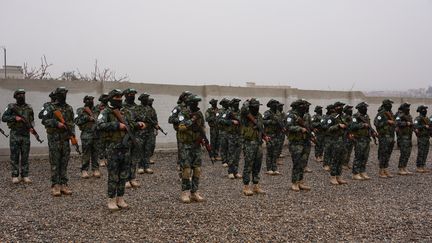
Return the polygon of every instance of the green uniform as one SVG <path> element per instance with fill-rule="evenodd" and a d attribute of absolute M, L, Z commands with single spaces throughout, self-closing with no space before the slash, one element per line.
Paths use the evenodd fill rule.
<path fill-rule="evenodd" d="M 98 115 L 98 112 L 95 107 L 90 108 L 92 114 L 88 114 L 83 107 L 77 109 L 77 112 L 74 121 L 81 131 L 81 137 L 80 135 L 81 140 L 83 153 L 82 156 L 82 164 L 81 171 L 88 171 L 91 164 L 92 171 L 98 170 L 99 168 L 97 142 L 98 144 L 99 139 L 96 132 L 96 119 Z"/>
<path fill-rule="evenodd" d="M 219 141 L 220 139 L 219 130 L 217 122 L 220 113 L 219 108 L 215 108 L 211 107 L 206 110 L 205 115 L 205 119 L 207 122 L 210 128 L 210 143 L 212 147 L 212 157 L 216 157 L 219 156 L 219 152 L 220 146 Z"/>
<path fill-rule="evenodd" d="M 403 113 L 404 112 L 399 112 L 396 118 L 396 125 L 398 129 L 398 133 L 397 133 L 400 149 L 400 155 L 398 168 L 403 168 L 407 167 L 408 161 L 410 157 L 411 154 L 412 144 L 413 120 L 411 116 L 411 115 Z"/>
<path fill-rule="evenodd" d="M 379 143 L 378 147 L 378 151 L 379 169 L 385 169 L 389 167 L 389 162 L 393 149 L 395 142 L 395 126 L 388 124 L 389 120 L 395 121 L 395 117 L 391 111 L 387 111 L 382 107 L 380 107 L 376 116 L 374 119 L 374 124 L 378 133 L 378 139 Z"/>
<path fill-rule="evenodd" d="M 355 143 L 355 147 L 354 149 L 355 153 L 352 171 L 353 174 L 366 173 L 366 166 L 369 156 L 370 151 L 370 147 L 371 133 L 369 132 L 369 128 L 371 125 L 369 116 L 367 114 L 363 114 L 359 113 L 354 114 L 352 118 L 352 122 L 349 128 L 354 137 Z"/>

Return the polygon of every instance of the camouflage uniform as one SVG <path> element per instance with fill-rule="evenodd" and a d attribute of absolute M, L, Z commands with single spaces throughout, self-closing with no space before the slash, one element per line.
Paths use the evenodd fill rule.
<path fill-rule="evenodd" d="M 305 128 L 309 130 L 307 131 L 312 131 L 312 118 L 309 112 L 309 107 L 311 104 L 307 101 L 303 99 L 300 100 L 305 107 L 306 111 L 304 114 L 303 120 L 305 125 Z M 312 170 L 308 168 L 308 164 L 311 151 L 312 144 L 308 138 L 309 142 L 310 143 L 306 143 L 305 146 L 305 150 L 307 158 L 305 168 L 305 172 L 312 172 Z"/>
<path fill-rule="evenodd" d="M 387 177 L 388 172 L 387 169 L 389 166 L 389 162 L 393 149 L 395 142 L 395 123 L 394 125 L 395 118 L 391 110 L 393 101 L 387 99 L 384 100 L 382 105 L 378 110 L 378 112 L 374 120 L 374 124 L 376 128 L 379 135 L 378 138 L 379 143 L 378 150 L 378 154 L 379 166 L 380 170 L 384 173 L 383 177 Z"/>
<path fill-rule="evenodd" d="M 399 140 L 400 151 L 400 155 L 398 168 L 409 173 L 406 169 L 411 152 L 412 144 L 413 121 L 412 117 L 409 113 L 410 104 L 404 102 L 399 108 L 403 111 L 397 114 L 396 121 L 396 125 L 398 129 L 397 135 Z"/>
<path fill-rule="evenodd" d="M 334 112 L 334 108 L 333 104 L 331 104 L 326 107 L 327 111 L 326 115 L 324 115 L 321 121 L 321 128 L 323 132 L 323 144 L 324 152 L 323 163 L 323 167 L 328 167 L 328 171 L 329 170 L 332 163 L 331 142 L 331 134 L 328 130 L 328 121 Z"/>
<path fill-rule="evenodd" d="M 222 158 L 222 164 L 224 165 L 228 165 L 228 137 L 227 130 L 229 126 L 226 125 L 221 122 L 226 117 L 228 112 L 229 112 L 229 100 L 225 98 L 223 98 L 220 102 L 219 104 L 223 106 L 222 107 L 219 111 L 219 116 L 218 123 L 219 133 L 220 143 L 219 141 L 220 147 L 220 154 Z"/>
<path fill-rule="evenodd" d="M 148 141 L 150 148 L 150 156 L 151 158 L 154 154 L 154 153 L 156 146 L 156 137 L 158 134 L 158 130 L 153 126 L 158 126 L 158 120 L 157 113 L 154 107 L 153 108 L 153 103 L 154 99 L 153 98 L 149 98 L 148 105 L 147 110 L 148 108 L 148 116 L 151 120 L 148 124 L 153 127 L 153 131 L 150 135 L 149 141 Z"/>
<path fill-rule="evenodd" d="M 421 114 L 415 118 L 414 123 L 414 127 L 417 137 L 418 147 L 418 151 L 416 163 L 418 173 L 419 172 L 428 172 L 425 169 L 426 161 L 429 151 L 430 140 L 431 129 L 430 131 L 431 120 L 426 116 L 428 107 L 422 105 L 416 110 Z"/>
<path fill-rule="evenodd" d="M 97 124 L 98 129 L 106 132 L 105 140 L 107 140 L 108 152 L 108 197 L 112 199 L 116 197 L 123 197 L 125 190 L 125 186 L 126 182 L 130 176 L 130 155 L 132 143 L 130 138 L 126 130 L 121 130 L 119 121 L 114 114 L 114 110 L 121 109 L 120 111 L 126 124 L 132 130 L 139 126 L 133 119 L 131 112 L 127 109 L 122 109 L 122 105 L 121 100 L 117 101 L 112 99 L 115 97 L 122 97 L 122 91 L 117 89 L 109 93 L 110 106 L 108 106 L 102 111 L 98 117 Z"/>
<path fill-rule="evenodd" d="M 277 149 L 277 158 L 280 158 L 282 153 L 286 134 L 282 132 L 278 133 L 277 135 L 279 143 L 279 145 Z M 283 108 L 284 104 L 280 103 L 278 105 L 278 110 L 280 113 L 283 127 L 287 126 L 286 125 L 286 121 L 287 115 L 283 110 Z"/>
<path fill-rule="evenodd" d="M 227 115 L 219 121 L 219 122 L 228 128 L 225 129 L 228 142 L 227 160 L 228 164 L 228 174 L 231 179 L 235 177 L 239 178 L 241 177 L 238 171 L 241 149 L 241 133 L 240 118 L 239 105 L 240 99 L 234 98 L 230 101 L 230 107 L 225 114 Z"/>
<path fill-rule="evenodd" d="M 205 113 L 205 119 L 208 124 L 210 128 L 210 141 L 212 148 L 212 157 L 214 158 L 219 157 L 219 148 L 220 150 L 219 142 L 220 138 L 219 137 L 219 131 L 218 127 L 217 122 L 219 115 L 219 109 L 217 106 L 217 101 L 219 101 L 215 99 L 211 99 L 209 103 L 213 106 L 209 108 L 208 108 Z"/>
<path fill-rule="evenodd" d="M 265 127 L 265 132 L 270 138 L 270 142 L 267 143 L 267 149 L 266 164 L 267 174 L 272 175 L 279 175 L 280 173 L 277 167 L 277 160 L 279 156 L 279 152 L 280 144 L 284 142 L 281 139 L 280 133 L 284 135 L 283 129 L 284 131 L 284 125 L 282 120 L 283 118 L 281 113 L 277 109 L 279 102 L 276 100 L 272 99 L 266 104 L 270 109 L 264 112 L 263 117 L 263 123 Z"/>
<path fill-rule="evenodd" d="M 47 106 L 43 112 L 42 124 L 45 126 L 47 134 L 51 167 L 51 181 L 53 186 L 59 185 L 66 186 L 68 181 L 67 174 L 67 168 L 70 156 L 70 142 L 69 144 L 70 135 L 66 128 L 59 128 L 60 121 L 55 117 L 54 112 L 56 111 L 60 111 L 65 121 L 65 126 L 69 129 L 72 134 L 75 134 L 75 128 L 73 120 L 74 118 L 74 112 L 72 107 L 65 102 L 67 90 L 63 87 L 59 87 L 54 93 L 55 98 L 56 96 L 56 101 Z"/>
<path fill-rule="evenodd" d="M 139 148 L 141 152 L 141 156 L 138 168 L 140 169 L 139 173 L 145 172 L 150 174 L 154 172 L 150 168 L 150 158 L 152 154 L 153 143 L 151 141 L 153 138 L 155 132 L 154 128 L 149 120 L 151 120 L 152 113 L 152 109 L 148 106 L 149 94 L 142 94 L 139 98 L 141 105 L 139 105 L 138 110 L 142 118 L 146 125 L 145 129 L 139 130 L 139 137 L 142 142 Z"/>
<path fill-rule="evenodd" d="M 322 161 L 324 146 L 324 136 L 322 128 L 321 123 L 323 119 L 322 111 L 322 107 L 320 106 L 316 106 L 314 111 L 317 112 L 313 115 L 312 119 L 311 124 L 316 136 L 317 142 L 315 145 L 315 157 L 318 161 Z"/>
<path fill-rule="evenodd" d="M 94 106 L 90 106 L 86 104 L 85 107 L 78 108 L 74 121 L 81 131 L 80 139 L 81 138 L 83 154 L 82 155 L 82 164 L 81 171 L 88 171 L 91 161 L 91 168 L 93 172 L 99 169 L 98 154 L 97 144 L 99 140 L 99 138 L 96 133 L 96 119 L 98 115 L 98 112 Z M 90 96 L 85 96 L 84 101 L 85 103 L 90 101 L 93 102 L 94 97 Z M 85 111 L 86 107 L 90 110 L 90 114 Z"/>
<path fill-rule="evenodd" d="M 97 151 L 99 159 L 102 160 L 106 160 L 107 158 L 107 139 L 105 138 L 106 134 L 106 132 L 105 131 L 97 130 L 96 132 L 96 136 L 98 139 L 96 146 L 98 151 Z M 101 112 L 107 107 L 108 98 L 108 94 L 104 92 L 99 98 L 100 103 L 99 104 L 95 106 L 94 113 L 95 117 L 98 117 Z"/>
<path fill-rule="evenodd" d="M 7 123 L 7 124 L 10 129 L 10 153 L 12 172 L 12 177 L 18 178 L 21 174 L 22 179 L 29 176 L 29 160 L 28 162 L 30 147 L 30 138 L 29 129 L 26 124 L 22 121 L 18 121 L 16 117 L 19 116 L 24 118 L 28 122 L 34 125 L 34 115 L 32 107 L 28 104 L 25 103 L 25 98 L 21 99 L 16 96 L 20 94 L 24 95 L 25 91 L 23 89 L 19 89 L 14 92 L 14 98 L 17 99 L 17 103 L 12 103 L 8 105 L 2 117 L 2 121 Z"/>
<path fill-rule="evenodd" d="M 344 137 L 345 153 L 343 156 L 343 160 L 342 165 L 346 168 L 350 168 L 349 164 L 351 156 L 354 146 L 354 142 L 351 138 L 351 137 L 347 132 Z M 342 119 L 345 124 L 349 127 L 352 121 L 352 110 L 353 106 L 349 105 L 346 105 L 343 110 L 344 114 L 342 115 Z"/>

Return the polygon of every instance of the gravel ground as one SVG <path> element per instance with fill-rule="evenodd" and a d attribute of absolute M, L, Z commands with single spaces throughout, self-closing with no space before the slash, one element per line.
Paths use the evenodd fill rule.
<path fill-rule="evenodd" d="M 0 201 L 0 241 L 63 241 L 148 241 L 215 242 L 236 241 L 245 242 L 268 241 L 290 241 L 294 242 L 313 241 L 365 241 L 369 242 L 394 241 L 400 242 L 417 241 L 432 242 L 432 199 L 431 174 L 415 174 L 411 176 L 397 176 L 392 179 L 378 179 L 377 174 L 376 147 L 372 146 L 368 169 L 372 181 L 349 181 L 349 185 L 331 186 L 328 181 L 328 174 L 321 169 L 321 165 L 313 160 L 308 163 L 314 172 L 306 175 L 306 179 L 313 188 L 310 192 L 297 193 L 290 191 L 290 181 L 291 159 L 288 155 L 280 168 L 283 175 L 275 177 L 262 174 L 261 184 L 268 194 L 244 197 L 241 192 L 242 186 L 241 180 L 229 180 L 226 176 L 226 169 L 219 164 L 212 166 L 206 154 L 203 169 L 204 174 L 200 186 L 202 195 L 208 200 L 203 203 L 183 204 L 179 202 L 180 185 L 175 168 L 176 153 L 159 153 L 155 156 L 156 164 L 152 166 L 156 173 L 152 175 L 137 175 L 144 186 L 138 189 L 128 190 L 125 197 L 131 209 L 110 213 L 106 208 L 106 197 L 107 183 L 106 168 L 102 169 L 103 177 L 99 179 L 92 178 L 85 180 L 79 178 L 79 159 L 73 159 L 69 165 L 70 186 L 74 191 L 73 195 L 54 198 L 50 195 L 49 166 L 48 160 L 31 160 L 31 169 L 32 185 L 13 185 L 11 182 L 8 162 L 2 162 L 0 185 L 1 196 Z M 391 170 L 396 173 L 399 151 L 394 151 L 391 162 Z M 414 171 L 416 150 L 414 148 L 408 168 Z M 344 178 L 350 178 L 350 171 L 344 171 Z"/>

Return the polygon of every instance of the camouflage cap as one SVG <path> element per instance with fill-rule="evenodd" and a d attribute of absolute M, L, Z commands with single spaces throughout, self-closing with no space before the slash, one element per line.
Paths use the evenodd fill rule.
<path fill-rule="evenodd" d="M 61 94 L 65 94 L 69 91 L 65 88 L 67 87 L 60 87 L 56 88 L 53 92 L 53 95 Z"/>
<path fill-rule="evenodd" d="M 344 112 L 352 109 L 353 107 L 354 106 L 348 104 L 344 106 L 343 109 Z"/>
<path fill-rule="evenodd" d="M 317 105 L 314 110 L 314 112 L 322 111 L 322 108 L 324 107 Z"/>
<path fill-rule="evenodd" d="M 230 100 L 229 104 L 231 105 L 237 103 L 239 103 L 241 100 L 237 98 L 234 98 Z"/>
<path fill-rule="evenodd" d="M 255 98 L 251 98 L 249 101 L 249 106 L 256 106 L 254 107 L 262 105 L 259 101 L 259 100 Z"/>
<path fill-rule="evenodd" d="M 186 99 L 185 103 L 186 102 L 188 104 L 195 102 L 200 102 L 202 100 L 200 96 L 196 95 L 189 95 Z"/>
<path fill-rule="evenodd" d="M 104 93 L 100 95 L 98 101 L 105 102 L 108 98 L 109 97 L 108 93 Z"/>
<path fill-rule="evenodd" d="M 405 102 L 401 104 L 399 108 L 401 110 L 405 109 L 409 109 L 411 104 L 406 102 Z"/>
<path fill-rule="evenodd" d="M 123 96 L 123 92 L 119 89 L 112 89 L 114 90 L 110 91 L 108 95 L 109 99 L 112 99 L 113 97 L 120 96 L 120 97 Z"/>
<path fill-rule="evenodd" d="M 330 104 L 326 106 L 326 110 L 331 110 L 335 108 L 334 104 Z"/>
<path fill-rule="evenodd" d="M 296 108 L 300 106 L 305 104 L 303 100 L 302 99 L 298 99 L 294 101 L 289 105 L 293 108 Z"/>
<path fill-rule="evenodd" d="M 392 100 L 388 99 L 384 99 L 382 102 L 382 105 L 390 105 L 394 103 Z"/>
<path fill-rule="evenodd" d="M 188 91 L 183 91 L 180 95 L 178 99 L 178 100 L 182 102 L 185 101 L 188 96 L 192 95 L 192 92 Z"/>
<path fill-rule="evenodd" d="M 131 88 L 128 88 L 123 91 L 123 95 L 136 94 L 137 94 L 137 91 L 135 89 Z"/>
<path fill-rule="evenodd" d="M 147 93 L 142 93 L 138 98 L 138 100 L 143 101 L 144 100 L 148 100 L 150 95 Z"/>
<path fill-rule="evenodd" d="M 422 111 L 420 110 L 425 110 L 429 108 L 427 107 L 429 106 L 422 105 L 418 106 L 417 111 L 418 112 Z"/>
<path fill-rule="evenodd" d="M 14 99 L 18 94 L 25 94 L 26 93 L 24 89 L 20 88 L 16 90 L 15 90 L 13 95 Z"/>
<path fill-rule="evenodd" d="M 274 99 L 270 99 L 267 103 L 266 106 L 268 107 L 272 107 L 270 106 L 275 105 L 279 104 L 279 101 L 278 101 Z"/>
<path fill-rule="evenodd" d="M 355 108 L 358 109 L 362 107 L 368 107 L 369 105 L 365 102 L 359 102 L 361 103 L 357 104 Z"/>
<path fill-rule="evenodd" d="M 284 105 L 284 104 L 279 102 L 278 105 L 278 107 L 283 107 Z"/>
<path fill-rule="evenodd" d="M 86 95 L 85 97 L 84 95 L 83 102 L 86 102 L 86 100 L 92 100 L 95 98 L 92 96 Z"/>
<path fill-rule="evenodd" d="M 338 101 L 333 104 L 334 105 L 334 109 L 335 108 L 339 106 L 343 106 L 346 104 L 340 101 Z"/>
<path fill-rule="evenodd" d="M 307 106 L 310 106 L 311 104 L 311 103 L 304 99 L 300 99 L 303 104 Z"/>
<path fill-rule="evenodd" d="M 218 100 L 213 98 L 209 101 L 209 104 L 217 104 Z"/>
<path fill-rule="evenodd" d="M 226 99 L 228 98 L 223 98 L 219 103 L 220 105 L 229 104 L 230 100 Z"/>

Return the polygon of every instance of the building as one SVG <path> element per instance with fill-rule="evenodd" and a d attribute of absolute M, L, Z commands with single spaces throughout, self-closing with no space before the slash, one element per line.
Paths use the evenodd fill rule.
<path fill-rule="evenodd" d="M 4 67 L 0 69 L 0 79 L 5 79 L 5 70 L 6 72 L 6 78 L 15 79 L 24 79 L 24 74 L 22 66 L 21 66 L 5 65 L 7 66 L 2 66 Z"/>

